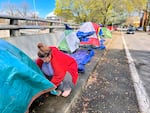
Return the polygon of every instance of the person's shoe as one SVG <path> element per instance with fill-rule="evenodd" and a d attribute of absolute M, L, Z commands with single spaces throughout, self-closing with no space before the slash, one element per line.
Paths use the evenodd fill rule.
<path fill-rule="evenodd" d="M 71 91 L 71 89 L 67 90 L 65 90 L 62 94 L 63 97 L 66 97 L 70 95 Z"/>

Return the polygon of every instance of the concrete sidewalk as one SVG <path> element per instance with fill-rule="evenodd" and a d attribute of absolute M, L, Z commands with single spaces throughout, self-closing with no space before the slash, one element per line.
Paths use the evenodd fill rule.
<path fill-rule="evenodd" d="M 33 111 L 32 109 L 32 113 L 69 113 L 71 106 L 73 106 L 75 102 L 82 92 L 87 81 L 89 77 L 95 68 L 98 62 L 104 53 L 105 50 L 95 49 L 95 54 L 92 58 L 90 62 L 85 66 L 85 73 L 79 75 L 79 79 L 77 84 L 75 88 L 72 92 L 70 96 L 66 98 L 62 97 L 59 97 L 51 95 L 48 98 L 44 99 L 44 104 L 40 106 L 37 106 Z M 33 59 L 35 59 L 36 58 L 37 50 L 36 46 L 38 42 L 42 42 L 46 44 L 53 45 L 57 45 L 57 43 L 62 34 L 62 32 L 55 32 L 51 34 L 43 34 L 27 36 L 16 37 L 5 39 L 9 42 L 13 44 L 17 47 L 21 49 L 23 51 L 30 57 Z M 104 44 L 106 47 L 107 49 L 107 47 L 111 41 L 111 39 L 106 39 L 106 40 Z"/>
<path fill-rule="evenodd" d="M 87 64 L 86 63 L 85 69 L 85 73 L 81 74 L 80 72 L 79 77 L 79 79 L 77 84 L 75 88 L 72 92 L 70 96 L 66 98 L 59 96 L 61 97 L 51 95 L 45 99 L 43 103 L 44 103 L 44 104 L 40 106 L 35 108 L 34 111 L 34 113 L 70 113 L 71 108 L 77 100 L 78 97 L 80 96 L 89 77 L 95 68 L 98 62 L 103 55 L 105 50 L 95 49 L 95 55 L 93 56 L 91 61 Z M 111 39 L 106 39 L 105 44 L 106 47 L 107 49 L 107 45 L 108 47 L 111 41 Z"/>

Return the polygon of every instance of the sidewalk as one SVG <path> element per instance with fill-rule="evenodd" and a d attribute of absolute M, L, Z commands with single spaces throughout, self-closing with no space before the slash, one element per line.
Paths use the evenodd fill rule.
<path fill-rule="evenodd" d="M 87 64 L 86 63 L 85 69 L 85 73 L 81 74 L 80 72 L 79 77 L 79 79 L 77 84 L 75 88 L 72 92 L 70 96 L 66 98 L 60 96 L 60 97 L 50 95 L 49 97 L 44 100 L 44 104 L 34 109 L 34 113 L 70 113 L 71 108 L 74 104 L 76 101 L 78 97 L 80 97 L 81 94 L 83 90 L 90 75 L 96 67 L 97 64 L 100 59 L 104 53 L 105 50 L 97 50 L 99 49 L 95 50 L 95 55 L 93 56 L 91 61 Z M 107 47 L 111 41 L 111 39 L 107 39 L 105 42 L 105 43 L 106 49 Z"/>
<path fill-rule="evenodd" d="M 115 32 L 114 34 L 113 32 L 113 37 L 111 42 L 104 54 L 99 61 L 96 67 L 91 75 L 88 80 L 82 94 L 78 99 L 76 103 L 72 108 L 70 113 L 140 113 L 135 91 L 133 82 L 132 80 L 128 62 L 125 52 L 121 36 L 122 35 L 118 33 L 120 32 Z"/>
<path fill-rule="evenodd" d="M 97 50 L 96 49 L 95 54 L 91 61 L 86 65 L 85 70 L 86 70 L 84 74 L 79 74 L 79 79 L 77 84 L 75 88 L 72 92 L 70 96 L 66 98 L 62 97 L 52 96 L 48 97 L 44 102 L 44 105 L 43 105 L 39 107 L 38 108 L 36 112 L 37 113 L 69 113 L 69 111 L 71 107 L 74 103 L 76 100 L 80 95 L 87 81 L 89 76 L 92 72 L 96 66 L 98 61 L 101 57 L 103 54 L 103 50 Z"/>
<path fill-rule="evenodd" d="M 72 92 L 70 96 L 66 98 L 62 97 L 52 96 L 52 95 L 45 99 L 44 104 L 36 108 L 34 113 L 139 113 L 139 109 L 138 104 L 136 97 L 135 91 L 133 86 L 133 82 L 130 75 L 129 68 L 125 54 L 124 48 L 123 45 L 120 34 L 115 32 L 112 39 L 106 39 L 105 46 L 106 46 L 106 50 L 95 50 L 95 54 L 91 61 L 86 65 L 85 70 L 86 70 L 84 74 L 80 74 L 79 76 L 79 80 L 76 87 Z"/>

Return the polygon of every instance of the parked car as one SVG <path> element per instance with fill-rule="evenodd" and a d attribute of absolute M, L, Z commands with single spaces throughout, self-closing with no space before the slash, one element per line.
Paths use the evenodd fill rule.
<path fill-rule="evenodd" d="M 127 31 L 127 28 L 125 27 L 117 27 L 116 30 L 119 31 Z"/>
<path fill-rule="evenodd" d="M 134 34 L 135 33 L 135 29 L 133 28 L 128 28 L 126 32 L 128 34 Z"/>

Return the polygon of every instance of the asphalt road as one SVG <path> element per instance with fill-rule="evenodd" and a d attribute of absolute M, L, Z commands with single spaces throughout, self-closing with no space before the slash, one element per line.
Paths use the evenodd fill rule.
<path fill-rule="evenodd" d="M 150 96 L 150 88 L 147 87 L 148 85 L 149 87 L 150 81 L 150 35 L 147 34 L 149 33 L 137 32 L 133 35 L 124 34 L 124 37 L 126 42 L 128 46 L 128 48 L 130 52 L 135 64 L 136 64 L 136 68 L 139 74 L 140 74 L 140 78 L 143 80 L 145 85 L 147 88 L 149 96 Z"/>
<path fill-rule="evenodd" d="M 105 52 L 105 53 L 101 58 L 101 59 L 97 65 L 91 76 L 90 76 L 82 94 L 72 108 L 71 113 L 139 113 L 139 108 L 134 87 L 129 67 L 128 61 L 126 56 L 124 47 L 122 39 L 122 34 L 119 32 L 114 32 L 113 35 L 112 41 L 111 43 Z"/>
<path fill-rule="evenodd" d="M 150 86 L 149 88 L 150 80 L 150 35 L 148 33 L 144 32 L 136 32 L 134 35 L 130 34 L 125 34 L 124 32 L 122 36 L 124 37 L 127 47 L 129 50 L 133 64 L 135 65 L 135 69 L 136 73 L 133 74 L 133 80 L 135 84 L 135 89 L 137 90 L 137 94 L 139 102 L 139 107 L 140 105 L 141 112 L 146 113 L 150 113 Z M 134 78 L 135 77 L 137 78 Z"/>

